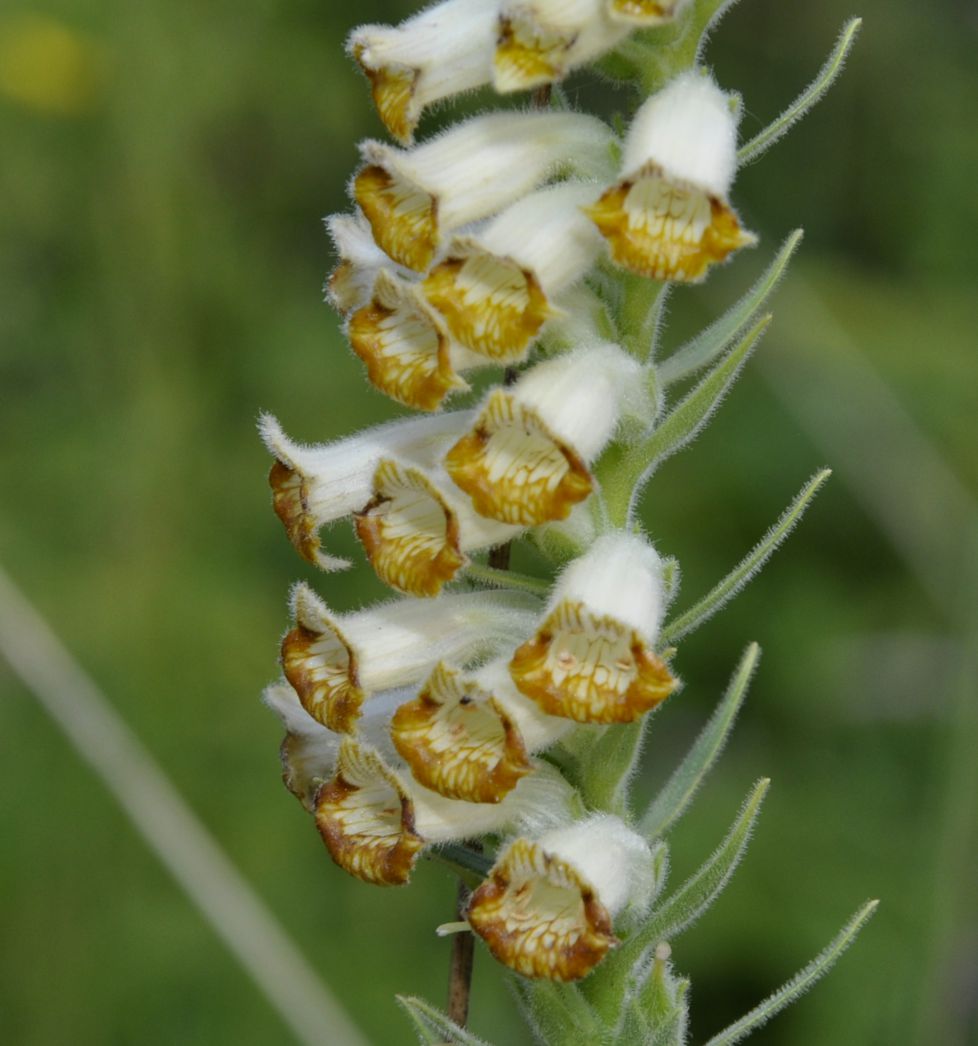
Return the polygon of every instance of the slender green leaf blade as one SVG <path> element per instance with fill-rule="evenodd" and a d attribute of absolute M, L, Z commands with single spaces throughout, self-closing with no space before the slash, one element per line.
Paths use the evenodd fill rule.
<path fill-rule="evenodd" d="M 831 475 L 831 469 L 823 469 L 813 476 L 785 511 L 774 526 L 770 528 L 755 548 L 722 580 L 705 596 L 687 611 L 664 626 L 661 634 L 662 642 L 672 644 L 689 634 L 703 624 L 738 594 L 763 567 L 799 522 L 817 493 Z"/>
<path fill-rule="evenodd" d="M 687 755 L 649 806 L 639 825 L 639 830 L 651 840 L 662 836 L 673 826 L 687 809 L 707 774 L 715 763 L 726 743 L 749 686 L 760 655 L 760 647 L 753 642 L 745 651 L 724 696 Z"/>
<path fill-rule="evenodd" d="M 803 238 L 803 230 L 794 231 L 785 241 L 771 264 L 749 291 L 713 324 L 697 335 L 660 364 L 657 369 L 660 382 L 664 386 L 680 381 L 713 362 L 763 307 L 780 281 Z"/>
<path fill-rule="evenodd" d="M 634 772 L 641 753 L 645 729 L 649 716 L 644 716 L 637 721 L 629 724 L 612 724 L 606 727 L 589 752 L 582 777 L 581 786 L 587 804 L 593 808 L 607 811 L 621 817 L 626 816 L 628 783 Z"/>
<path fill-rule="evenodd" d="M 775 143 L 796 123 L 800 120 L 821 100 L 837 79 L 842 70 L 863 22 L 860 18 L 853 18 L 844 26 L 834 49 L 814 80 L 789 106 L 780 116 L 740 148 L 738 155 L 739 164 L 744 165 L 756 159 Z"/>
<path fill-rule="evenodd" d="M 453 1046 L 491 1046 L 486 1041 L 473 1035 L 453 1021 L 445 1013 L 418 997 L 397 995 L 397 1001 L 407 1013 L 413 1024 L 423 1046 L 442 1046 L 446 1044 Z"/>
<path fill-rule="evenodd" d="M 795 1001 L 828 972 L 852 942 L 877 909 L 879 902 L 875 899 L 862 907 L 825 950 L 791 980 L 738 1021 L 708 1041 L 707 1046 L 729 1046 L 740 1041 L 752 1032 Z"/>

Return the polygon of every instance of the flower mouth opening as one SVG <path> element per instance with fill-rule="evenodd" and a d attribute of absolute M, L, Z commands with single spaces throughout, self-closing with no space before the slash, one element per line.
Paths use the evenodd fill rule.
<path fill-rule="evenodd" d="M 378 577 L 393 588 L 413 596 L 434 597 L 468 561 L 461 551 L 458 521 L 454 512 L 431 482 L 419 470 L 403 467 L 388 458 L 379 462 L 374 481 L 375 496 L 354 518 L 356 532 Z"/>
<path fill-rule="evenodd" d="M 515 14 L 500 17 L 497 45 L 493 61 L 494 71 L 494 85 L 497 91 L 506 93 L 528 89 L 551 83 L 565 75 L 568 57 L 579 35 L 576 31 L 569 32 L 540 25 L 532 16 Z"/>
<path fill-rule="evenodd" d="M 608 242 L 612 258 L 618 265 L 648 278 L 666 281 L 694 282 L 702 279 L 711 265 L 724 261 L 733 251 L 756 242 L 754 235 L 741 229 L 737 215 L 725 201 L 692 184 L 672 180 L 657 165 L 648 165 L 641 172 L 606 191 L 595 204 L 585 210 Z"/>
<path fill-rule="evenodd" d="M 402 144 L 410 144 L 421 114 L 415 99 L 420 70 L 398 63 L 391 63 L 375 66 L 368 64 L 364 57 L 366 46 L 359 44 L 353 48 L 353 58 L 370 82 L 372 96 L 378 115 L 391 135 Z"/>
<path fill-rule="evenodd" d="M 578 980 L 588 974 L 618 942 L 613 932 L 611 917 L 592 889 L 568 862 L 546 853 L 539 845 L 519 838 L 507 849 L 486 880 L 472 895 L 468 911 L 469 924 L 486 942 L 494 957 L 524 976 L 562 981 Z"/>
<path fill-rule="evenodd" d="M 565 519 L 574 505 L 586 499 L 593 489 L 593 481 L 587 466 L 575 449 L 554 435 L 536 412 L 518 402 L 511 394 L 496 389 L 473 428 L 452 447 L 445 459 L 446 469 L 457 486 L 469 495 L 478 514 L 504 522 L 529 526 Z"/>
<path fill-rule="evenodd" d="M 412 774 L 420 784 L 449 798 L 478 803 L 498 803 L 513 789 L 520 779 L 532 770 L 523 739 L 509 717 L 492 698 L 459 672 L 442 663 L 438 665 L 416 699 L 400 706 L 394 714 L 391 733 L 395 747 L 411 768 Z"/>
<path fill-rule="evenodd" d="M 323 559 L 316 520 L 308 508 L 308 485 L 303 473 L 277 458 L 269 471 L 269 483 L 273 496 L 273 508 L 284 527 L 290 542 L 305 560 L 314 565 L 321 566 Z"/>
<path fill-rule="evenodd" d="M 402 885 L 408 881 L 424 842 L 415 830 L 413 804 L 395 776 L 373 752 L 347 740 L 341 748 L 338 771 L 334 778 L 322 786 L 317 794 L 315 812 L 317 827 L 332 858 L 341 868 L 364 881 L 379 885 Z"/>
<path fill-rule="evenodd" d="M 535 274 L 509 258 L 496 256 L 477 247 L 469 247 L 464 253 L 450 257 L 434 267 L 423 283 L 425 297 L 444 318 L 448 330 L 462 345 L 499 363 L 508 364 L 519 362 L 524 358 L 528 347 L 551 314 L 549 302 Z"/>
<path fill-rule="evenodd" d="M 604 723 L 630 723 L 663 701 L 677 687 L 677 681 L 665 663 L 636 632 L 613 618 L 594 615 L 581 604 L 564 600 L 545 620 L 536 635 L 517 649 L 510 666 L 511 675 L 518 689 L 547 713 L 581 722 Z"/>
<path fill-rule="evenodd" d="M 372 163 L 362 168 L 354 180 L 354 195 L 370 225 L 377 244 L 394 260 L 414 271 L 423 272 L 429 267 L 439 245 L 438 216 L 437 200 L 429 193 L 402 175 L 379 164 Z"/>

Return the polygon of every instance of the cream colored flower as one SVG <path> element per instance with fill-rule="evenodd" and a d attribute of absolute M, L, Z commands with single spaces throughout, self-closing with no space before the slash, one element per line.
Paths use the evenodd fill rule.
<path fill-rule="evenodd" d="M 392 264 L 389 258 L 375 243 L 369 226 L 361 215 L 335 214 L 328 217 L 325 223 L 339 260 L 338 264 L 326 282 L 325 291 L 327 300 L 342 314 L 346 314 L 366 303 L 370 298 L 377 275 L 384 268 L 390 269 Z"/>
<path fill-rule="evenodd" d="M 610 17 L 614 20 L 627 23 L 634 26 L 648 28 L 655 27 L 673 21 L 689 4 L 691 0 L 605 0 L 606 8 Z"/>

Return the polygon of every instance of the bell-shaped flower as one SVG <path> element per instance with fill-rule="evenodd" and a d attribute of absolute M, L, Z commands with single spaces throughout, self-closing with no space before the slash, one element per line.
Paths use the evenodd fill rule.
<path fill-rule="evenodd" d="M 631 722 L 660 703 L 677 687 L 677 681 L 654 647 L 664 612 L 665 597 L 661 559 L 649 543 L 639 535 L 621 532 L 600 536 L 586 553 L 568 565 L 554 586 L 547 614 L 533 637 L 517 649 L 509 667 L 516 687 L 548 714 L 583 722 Z"/>
<path fill-rule="evenodd" d="M 637 27 L 650 28 L 665 24 L 672 21 L 688 6 L 691 0 L 604 0 L 608 14 L 613 20 L 623 22 Z"/>
<path fill-rule="evenodd" d="M 595 185 L 573 181 L 542 189 L 520 200 L 475 233 L 454 238 L 445 256 L 422 281 L 425 297 L 440 312 L 450 333 L 463 345 L 498 362 L 507 364 L 522 361 L 532 340 L 554 311 L 553 298 L 578 282 L 590 269 L 603 248 L 603 239 L 581 208 L 596 197 Z"/>
<path fill-rule="evenodd" d="M 317 793 L 315 813 L 318 829 L 334 861 L 352 875 L 377 885 L 399 885 L 407 882 L 418 856 L 428 845 L 461 840 L 522 825 L 553 824 L 570 819 L 574 792 L 553 768 L 545 764 L 523 779 L 500 803 L 474 803 L 444 798 L 410 780 L 383 759 L 376 749 L 348 737 L 341 743 L 336 773 Z"/>
<path fill-rule="evenodd" d="M 757 242 L 754 234 L 744 231 L 727 198 L 735 175 L 737 118 L 727 97 L 711 79 L 696 71 L 683 74 L 645 102 L 634 118 L 626 138 L 620 180 L 586 211 L 609 243 L 612 260 L 639 275 L 660 280 L 692 282 L 702 278 L 711 264 L 724 260 L 734 250 Z"/>
<path fill-rule="evenodd" d="M 433 474 L 387 457 L 378 464 L 373 481 L 373 496 L 354 517 L 356 532 L 378 577 L 393 588 L 410 595 L 433 597 L 469 562 L 465 553 L 505 543 L 524 529 L 483 517 L 474 511 L 469 501 L 454 490 L 446 476 L 440 483 Z"/>
<path fill-rule="evenodd" d="M 374 427 L 335 442 L 310 446 L 295 443 L 286 436 L 275 418 L 267 413 L 260 418 L 259 429 L 262 440 L 275 459 L 269 474 L 274 509 L 294 546 L 307 561 L 325 570 L 343 569 L 351 565 L 346 560 L 328 555 L 321 548 L 319 532 L 325 524 L 347 517 L 364 505 L 371 496 L 373 478 L 379 461 L 392 454 L 423 463 L 436 460 L 472 420 L 471 412 L 456 412 L 435 417 L 403 419 Z"/>
<path fill-rule="evenodd" d="M 630 26 L 607 17 L 606 0 L 501 0 L 498 39 L 493 65 L 493 83 L 497 91 L 506 92 L 528 89 L 560 80 L 575 68 L 597 58 L 617 45 L 630 32 Z"/>
<path fill-rule="evenodd" d="M 447 130 L 430 141 L 405 152 L 376 141 L 363 142 L 361 150 L 365 165 L 354 178 L 353 193 L 373 230 L 375 240 L 392 259 L 415 271 L 427 271 L 445 236 L 462 226 L 495 214 L 558 173 L 575 172 L 584 177 L 607 177 L 612 137 L 610 129 L 595 117 L 569 112 L 507 112 L 476 116 Z"/>
<path fill-rule="evenodd" d="M 644 385 L 641 365 L 618 346 L 603 341 L 541 363 L 526 372 L 512 387 L 493 389 L 470 430 L 448 452 L 444 464 L 453 481 L 470 497 L 478 514 L 509 523 L 529 526 L 566 518 L 573 506 L 591 494 L 594 482 L 588 467 L 609 442 L 624 415 L 640 411 Z"/>
<path fill-rule="evenodd" d="M 612 921 L 629 908 L 644 908 L 654 888 L 654 862 L 647 842 L 615 816 L 600 813 L 578 823 L 549 831 L 536 839 L 519 837 L 503 850 L 485 882 L 472 893 L 466 917 L 474 932 L 484 939 L 495 958 L 524 976 L 570 982 L 586 976 L 618 942 Z"/>
<path fill-rule="evenodd" d="M 534 766 L 528 754 L 552 743 L 572 725 L 566 720 L 547 716 L 515 689 L 506 667 L 506 660 L 468 674 L 443 662 L 437 665 L 415 699 L 398 706 L 391 721 L 391 736 L 395 747 L 419 783 L 447 797 L 482 803 L 499 803 Z"/>
<path fill-rule="evenodd" d="M 269 685 L 263 693 L 263 701 L 281 720 L 287 731 L 280 748 L 283 784 L 311 812 L 314 808 L 315 795 L 321 785 L 333 772 L 339 751 L 340 737 L 309 716 L 302 706 L 294 689 L 286 682 Z"/>
<path fill-rule="evenodd" d="M 376 275 L 370 299 L 350 317 L 347 332 L 353 350 L 366 366 L 369 379 L 375 387 L 398 402 L 415 409 L 430 411 L 437 410 L 449 393 L 468 390 L 469 386 L 458 374 L 458 370 L 487 365 L 490 361 L 457 343 L 450 335 L 442 318 L 428 303 L 420 292 L 418 285 L 395 275 L 390 269 L 381 269 Z"/>
<path fill-rule="evenodd" d="M 348 49 L 370 81 L 378 114 L 390 133 L 401 142 L 409 143 L 425 108 L 437 101 L 478 87 L 490 82 L 497 27 L 496 5 L 486 0 L 442 0 L 396 26 L 364 25 L 355 30 L 349 38 Z"/>
<path fill-rule="evenodd" d="M 334 614 L 307 584 L 300 582 L 293 589 L 290 600 L 294 625 L 281 642 L 282 667 L 307 713 L 332 730 L 345 732 L 354 729 L 365 701 L 374 693 L 420 682 L 442 658 L 463 664 L 508 649 L 532 628 L 536 598 L 515 592 L 485 592 L 446 595 L 422 603 L 412 600 L 397 600 L 348 614 Z"/>
<path fill-rule="evenodd" d="M 361 215 L 335 214 L 328 217 L 325 223 L 339 261 L 326 283 L 324 288 L 327 301 L 339 312 L 344 315 L 365 304 L 370 298 L 377 275 L 384 268 L 390 269 L 392 264 L 389 258 L 375 243 L 371 229 Z"/>

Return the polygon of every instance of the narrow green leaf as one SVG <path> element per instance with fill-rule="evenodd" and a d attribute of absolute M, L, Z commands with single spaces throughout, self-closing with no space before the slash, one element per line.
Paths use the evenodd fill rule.
<path fill-rule="evenodd" d="M 857 36 L 862 23 L 861 18 L 853 18 L 844 26 L 834 49 L 814 80 L 779 117 L 740 148 L 738 155 L 739 164 L 744 165 L 756 159 L 775 143 L 796 123 L 806 115 L 824 96 L 840 74 Z"/>
<path fill-rule="evenodd" d="M 737 1022 L 709 1040 L 706 1046 L 729 1046 L 738 1042 L 795 1001 L 831 969 L 875 912 L 879 902 L 875 899 L 862 907 L 825 950 L 791 980 Z"/>
<path fill-rule="evenodd" d="M 769 315 L 760 319 L 729 353 L 717 363 L 695 387 L 680 401 L 648 437 L 628 449 L 612 472 L 599 471 L 599 479 L 604 490 L 611 522 L 615 526 L 627 526 L 633 506 L 645 484 L 660 464 L 690 443 L 704 427 L 736 379 L 771 319 Z"/>
<path fill-rule="evenodd" d="M 492 861 L 486 856 L 459 843 L 447 842 L 430 851 L 430 856 L 450 866 L 455 870 L 473 873 L 481 878 L 485 878 L 492 866 Z"/>
<path fill-rule="evenodd" d="M 672 644 L 698 628 L 737 595 L 762 568 L 799 522 L 817 493 L 832 473 L 830 469 L 823 469 L 813 476 L 785 511 L 774 526 L 770 528 L 755 548 L 720 582 L 704 597 L 682 615 L 665 625 L 661 634 L 662 643 Z"/>
<path fill-rule="evenodd" d="M 528 981 L 521 978 L 513 978 L 511 982 L 523 1012 L 539 1040 L 543 1042 L 561 1043 L 579 1039 L 586 1042 L 599 1042 L 603 1030 L 600 1021 L 576 984 L 562 984 L 548 980 Z"/>
<path fill-rule="evenodd" d="M 745 651 L 724 696 L 687 755 L 649 806 L 639 825 L 639 830 L 651 840 L 662 836 L 673 826 L 687 809 L 707 774 L 715 763 L 725 744 L 745 696 L 760 655 L 760 647 L 753 642 Z"/>
<path fill-rule="evenodd" d="M 511 589 L 544 596 L 549 593 L 550 585 L 546 580 L 533 577 L 508 570 L 504 571 L 489 566 L 483 563 L 472 561 L 465 569 L 465 576 L 479 582 L 501 589 Z"/>
<path fill-rule="evenodd" d="M 446 1043 L 452 1046 L 491 1046 L 486 1041 L 473 1035 L 450 1019 L 446 1014 L 418 997 L 396 995 L 397 1001 L 407 1013 L 423 1046 L 441 1046 Z"/>
<path fill-rule="evenodd" d="M 586 803 L 592 808 L 606 811 L 621 817 L 627 816 L 628 783 L 636 768 L 641 752 L 645 729 L 649 716 L 643 716 L 638 721 L 628 724 L 612 724 L 606 727 L 589 751 L 582 776 L 581 787 Z"/>
<path fill-rule="evenodd" d="M 697 335 L 660 364 L 657 369 L 660 382 L 664 386 L 680 381 L 713 362 L 763 307 L 783 276 L 803 237 L 803 231 L 799 229 L 793 232 L 785 241 L 769 267 L 747 293 L 713 324 Z"/>

